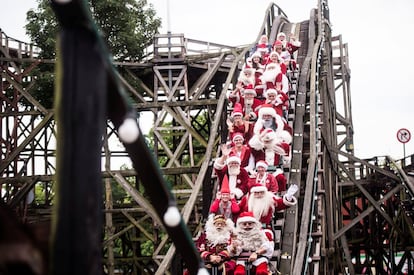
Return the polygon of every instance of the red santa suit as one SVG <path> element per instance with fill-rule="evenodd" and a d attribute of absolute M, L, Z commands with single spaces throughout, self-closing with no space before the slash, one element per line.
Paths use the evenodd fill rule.
<path fill-rule="evenodd" d="M 254 88 L 256 92 L 256 98 L 260 100 L 263 103 L 264 98 L 263 100 L 264 95 L 263 94 L 266 87 L 266 84 L 262 82 L 261 77 L 264 71 L 264 68 L 258 68 L 260 69 L 256 69 L 255 76 L 255 84 Z"/>
<path fill-rule="evenodd" d="M 285 175 L 283 170 L 279 168 L 277 168 L 273 175 L 275 177 L 278 187 L 278 191 L 281 192 L 282 192 L 286 191 L 287 181 L 287 179 Z M 270 188 L 269 191 L 271 191 Z"/>
<path fill-rule="evenodd" d="M 225 164 L 220 163 L 219 159 L 216 159 L 213 165 L 215 173 L 217 174 L 220 184 L 220 188 L 223 181 L 224 177 L 228 177 L 230 192 L 234 194 L 237 199 L 241 199 L 242 196 L 247 193 L 248 189 L 248 185 L 249 177 L 248 172 L 242 167 L 240 167 L 241 161 L 239 157 L 235 156 L 229 156 Z M 239 171 L 237 175 L 233 175 L 229 174 L 229 167 L 226 165 L 231 162 L 237 162 L 239 165 Z"/>
<path fill-rule="evenodd" d="M 256 269 L 255 275 L 268 275 L 268 263 L 274 252 L 274 243 L 269 240 L 264 230 L 262 230 L 260 224 L 251 212 L 245 212 L 240 214 L 239 218 L 237 219 L 236 228 L 234 232 L 236 237 L 228 247 L 231 256 L 235 256 L 237 260 L 234 275 L 243 275 L 246 273 L 245 262 L 247 258 Z"/>
<path fill-rule="evenodd" d="M 271 191 L 270 193 L 264 185 L 256 184 L 250 188 L 249 194 L 242 198 L 242 199 L 239 203 L 241 213 L 248 211 L 253 213 L 255 218 L 261 223 L 264 228 L 271 228 L 271 222 L 273 218 L 275 211 L 279 211 L 285 209 L 294 205 L 297 203 L 297 199 L 293 196 L 291 201 L 288 201 L 285 196 L 281 197 L 275 196 Z M 264 192 L 264 196 L 260 198 L 256 198 L 254 194 L 256 192 Z"/>
<path fill-rule="evenodd" d="M 282 32 L 280 32 L 277 36 L 277 40 L 275 41 L 281 41 L 284 51 L 285 51 L 289 54 L 287 58 L 286 59 L 287 62 L 290 62 L 290 65 L 292 70 L 296 69 L 296 62 L 293 57 L 294 52 L 296 52 L 301 46 L 301 42 L 296 40 L 296 38 L 295 37 L 291 37 L 288 42 L 287 38 L 286 40 L 286 35 Z"/>
<path fill-rule="evenodd" d="M 284 92 L 278 91 L 274 88 L 274 86 L 272 82 L 268 82 L 266 86 L 267 86 L 264 95 L 266 99 L 265 100 L 265 104 L 268 104 L 272 106 L 275 110 L 278 115 L 282 117 L 284 116 L 284 110 L 287 102 L 288 105 L 289 101 L 288 102 L 289 98 Z M 273 95 L 274 97 L 275 98 L 270 98 L 269 95 Z"/>
<path fill-rule="evenodd" d="M 257 117 L 257 113 L 258 108 L 262 105 L 262 101 L 257 98 L 256 99 L 257 94 L 255 89 L 254 89 L 252 85 L 249 85 L 244 91 L 244 96 L 241 97 L 239 101 L 242 107 L 243 113 L 245 120 L 249 121 L 250 120 L 255 120 Z M 248 95 L 253 95 L 249 97 L 245 96 Z"/>
<path fill-rule="evenodd" d="M 258 135 L 254 135 L 249 142 L 249 146 L 251 147 L 251 152 L 256 162 L 260 161 L 265 161 L 270 166 L 280 166 L 281 162 L 280 154 L 273 149 L 276 144 L 276 136 L 273 130 L 269 128 L 264 130 Z"/>
<path fill-rule="evenodd" d="M 228 94 L 227 95 L 228 100 L 233 103 L 238 102 L 239 102 L 244 92 L 244 91 L 248 86 L 254 88 L 255 84 L 255 71 L 250 65 L 246 65 L 241 72 L 238 78 L 238 81 L 235 89 Z"/>
<path fill-rule="evenodd" d="M 282 74 L 286 75 L 287 71 L 287 67 L 283 60 L 280 56 L 278 52 L 274 51 L 272 51 L 269 56 L 268 60 L 266 62 L 266 66 L 271 63 L 274 63 L 280 66 L 280 71 L 281 69 Z"/>
<path fill-rule="evenodd" d="M 207 269 L 211 269 L 215 266 L 217 266 L 219 270 L 225 269 L 225 272 L 230 274 L 234 271 L 236 263 L 230 259 L 228 250 L 227 249 L 228 245 L 229 245 L 234 224 L 230 219 L 226 219 L 223 215 L 215 215 L 210 217 L 206 223 L 205 227 L 205 231 L 200 235 L 196 242 L 196 246 L 198 249 Z M 226 225 L 223 228 L 219 229 L 216 225 L 219 222 Z M 218 262 L 213 260 L 213 258 L 221 259 Z"/>
<path fill-rule="evenodd" d="M 272 82 L 273 83 L 276 90 L 281 91 L 287 94 L 289 90 L 289 81 L 287 77 L 282 71 L 280 65 L 277 63 L 269 63 L 268 65 L 267 63 L 265 70 L 262 75 L 261 78 L 262 83 Z"/>
<path fill-rule="evenodd" d="M 260 134 L 263 129 L 271 128 L 275 131 L 277 136 L 286 134 L 291 136 L 293 132 L 292 128 L 288 123 L 282 116 L 278 115 L 273 105 L 269 104 L 262 104 L 258 110 L 258 118 L 254 125 L 253 130 L 253 134 Z M 262 115 L 270 115 L 272 118 L 272 120 L 265 120 Z M 283 133 L 286 131 L 288 133 Z"/>
<path fill-rule="evenodd" d="M 279 186 L 275 176 L 271 173 L 265 171 L 269 168 L 267 162 L 260 160 L 256 163 L 256 169 L 257 171 L 259 167 L 261 167 L 265 170 L 264 175 L 259 172 L 256 173 L 255 177 L 251 177 L 250 180 L 249 185 L 249 189 L 253 186 L 257 185 L 261 185 L 266 186 L 269 191 L 273 193 L 277 193 L 279 189 Z"/>
<path fill-rule="evenodd" d="M 229 134 L 229 138 L 232 142 L 236 135 L 241 134 L 244 140 L 244 141 L 249 140 L 251 136 L 251 132 L 250 125 L 247 121 L 244 120 L 244 116 L 242 107 L 240 103 L 235 103 L 234 108 L 231 114 L 231 118 L 226 121 L 228 126 Z"/>
<path fill-rule="evenodd" d="M 251 148 L 248 146 L 244 144 L 244 137 L 241 133 L 237 133 L 233 135 L 232 143 L 233 145 L 230 150 L 230 155 L 234 155 L 239 157 L 241 161 L 241 167 L 244 167 L 248 172 L 253 169 L 254 169 L 254 161 L 251 155 Z M 242 143 L 238 142 L 234 142 L 241 139 L 243 139 Z"/>
<path fill-rule="evenodd" d="M 230 219 L 235 222 L 240 212 L 239 206 L 234 197 L 230 194 L 230 190 L 228 180 L 225 176 L 221 185 L 221 189 L 216 198 L 210 206 L 209 213 L 217 215 L 223 215 L 226 219 Z"/>

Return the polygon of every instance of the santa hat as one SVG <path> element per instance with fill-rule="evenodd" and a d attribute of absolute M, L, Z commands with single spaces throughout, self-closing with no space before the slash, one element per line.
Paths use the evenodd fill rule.
<path fill-rule="evenodd" d="M 273 129 L 269 128 L 264 128 L 266 129 L 262 129 L 262 132 L 261 130 L 260 134 L 262 141 L 268 141 L 273 140 L 277 137 L 275 131 Z"/>
<path fill-rule="evenodd" d="M 272 117 L 276 117 L 277 115 L 276 111 L 272 105 L 270 104 L 262 104 L 259 109 L 258 114 L 258 116 L 261 120 L 264 114 L 265 115 L 271 115 Z"/>
<path fill-rule="evenodd" d="M 268 51 L 267 45 L 265 44 L 258 44 L 257 47 L 257 51 L 260 52 L 264 52 Z"/>
<path fill-rule="evenodd" d="M 258 160 L 260 161 L 256 162 L 256 169 L 259 167 L 263 167 L 266 171 L 268 167 L 268 163 L 267 162 L 263 160 Z"/>
<path fill-rule="evenodd" d="M 292 142 L 292 137 L 291 133 L 287 130 L 282 130 L 284 131 L 280 131 L 277 136 L 279 141 L 289 144 L 293 143 Z"/>
<path fill-rule="evenodd" d="M 278 143 L 273 146 L 273 149 L 275 153 L 281 156 L 288 157 L 289 157 L 290 153 L 290 145 L 284 142 L 280 143 Z M 289 160 L 289 158 L 285 159 L 288 160 Z"/>
<path fill-rule="evenodd" d="M 252 184 L 250 188 L 250 193 L 261 192 L 267 192 L 268 190 L 266 186 L 258 183 L 254 183 L 256 184 Z"/>
<path fill-rule="evenodd" d="M 263 233 L 264 232 L 266 236 L 269 241 L 273 241 L 274 237 L 274 235 L 272 231 L 273 230 L 267 229 L 263 229 Z"/>
<path fill-rule="evenodd" d="M 280 60 L 281 58 L 278 52 L 274 51 L 273 51 L 269 54 L 269 58 L 271 58 L 273 56 L 277 56 L 277 59 Z"/>
<path fill-rule="evenodd" d="M 232 140 L 233 144 L 234 143 L 236 138 L 241 138 L 244 142 L 244 138 L 243 134 L 242 134 L 238 132 L 234 134 Z"/>
<path fill-rule="evenodd" d="M 278 40 L 275 41 L 273 46 L 275 47 L 279 47 L 277 46 L 282 47 L 283 47 L 283 45 L 282 41 Z"/>
<path fill-rule="evenodd" d="M 213 219 L 213 224 L 217 223 L 218 222 L 226 223 L 226 219 L 224 215 L 222 215 L 218 214 L 220 215 L 215 215 Z"/>
<path fill-rule="evenodd" d="M 252 212 L 242 212 L 239 216 L 237 220 L 237 224 L 244 222 L 251 222 L 258 223 L 257 219 L 254 216 Z"/>
<path fill-rule="evenodd" d="M 227 162 L 226 163 L 228 164 L 232 162 L 236 162 L 240 165 L 241 164 L 241 160 L 240 157 L 239 157 L 235 155 L 231 155 L 233 156 L 229 156 L 227 159 Z"/>
<path fill-rule="evenodd" d="M 245 65 L 243 69 L 243 72 L 248 72 L 253 73 L 253 68 L 247 63 L 245 63 Z"/>
<path fill-rule="evenodd" d="M 232 111 L 231 117 L 235 117 L 233 116 L 238 115 L 243 116 L 242 105 L 240 103 L 236 103 L 234 106 L 233 113 Z"/>
<path fill-rule="evenodd" d="M 258 58 L 262 59 L 262 57 L 261 53 L 256 51 L 257 52 L 254 52 L 251 56 L 252 59 L 256 57 L 260 57 Z"/>
<path fill-rule="evenodd" d="M 278 39 L 282 36 L 286 38 L 286 34 L 282 32 L 280 32 L 279 34 L 278 32 L 277 39 Z"/>
<path fill-rule="evenodd" d="M 277 95 L 277 92 L 274 86 L 273 82 L 266 82 L 266 89 L 264 95 L 267 98 L 269 94 L 272 94 Z"/>
<path fill-rule="evenodd" d="M 248 84 L 244 89 L 243 93 L 246 94 L 254 94 L 255 97 L 257 95 L 253 85 L 252 84 Z"/>
<path fill-rule="evenodd" d="M 223 193 L 230 193 L 229 183 L 227 175 L 225 175 L 222 181 L 221 186 L 220 192 Z"/>

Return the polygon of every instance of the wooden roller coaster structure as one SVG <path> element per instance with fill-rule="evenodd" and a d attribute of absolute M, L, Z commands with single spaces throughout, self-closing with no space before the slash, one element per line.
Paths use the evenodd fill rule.
<path fill-rule="evenodd" d="M 340 36 L 332 36 L 327 1 L 319 0 L 317 8 L 311 11 L 309 19 L 298 23 L 289 22 L 287 15 L 276 4 L 269 4 L 256 40 L 263 34 L 268 34 L 271 44 L 279 31 L 289 33 L 294 30 L 302 44 L 297 56 L 300 72 L 289 93 L 291 105 L 288 120 L 293 129 L 292 160 L 286 172 L 289 184 L 299 184 L 298 205 L 285 211 L 281 230 L 277 264 L 280 274 L 400 274 L 414 272 L 413 254 L 414 236 L 412 213 L 414 189 L 412 174 L 414 156 L 397 161 L 387 157 L 375 157 L 365 160 L 354 157 L 348 48 Z M 254 44 L 236 47 L 185 38 L 183 34 L 167 34 L 155 36 L 144 59 L 137 63 L 114 63 L 117 70 L 116 78 L 125 90 L 132 107 L 141 120 L 153 120 L 151 133 L 153 154 L 160 164 L 160 170 L 170 185 L 184 222 L 194 238 L 205 220 L 213 194 L 212 161 L 218 154 L 218 145 L 226 141 L 227 91 L 234 86 L 245 56 Z M 13 39 L 2 31 L 0 48 L 1 82 L 1 155 L 0 172 L 1 199 L 14 209 L 21 221 L 35 227 L 44 224 L 49 231 L 56 176 L 56 133 L 55 110 L 46 108 L 30 95 L 37 79 L 32 70 L 42 63 L 54 63 L 54 60 L 42 60 L 37 58 L 38 49 L 31 44 Z M 147 199 L 140 182 L 146 171 L 138 169 L 113 169 L 117 163 L 128 160 L 128 150 L 118 141 L 117 124 L 109 120 L 106 126 L 101 154 L 104 197 L 102 213 L 105 237 L 101 242 L 104 268 L 107 274 L 181 274 L 186 255 L 176 251 L 176 246 L 168 235 L 158 213 Z M 121 203 L 112 200 L 112 194 L 115 183 L 122 187 L 132 201 Z M 153 247 L 152 255 L 143 255 L 140 248 L 146 242 Z M 114 251 L 115 243 L 120 245 L 123 251 Z M 34 192 L 36 187 L 44 191 L 40 194 Z"/>

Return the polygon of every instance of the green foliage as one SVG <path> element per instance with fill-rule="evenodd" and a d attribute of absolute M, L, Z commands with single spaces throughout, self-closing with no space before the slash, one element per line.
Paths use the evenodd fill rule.
<path fill-rule="evenodd" d="M 152 43 L 153 36 L 158 33 L 158 30 L 161 25 L 161 19 L 156 16 L 156 12 L 151 4 L 148 5 L 146 0 L 90 0 L 91 12 L 115 61 L 138 61 L 143 57 L 145 48 Z M 58 23 L 48 0 L 38 0 L 38 8 L 27 11 L 27 17 L 26 32 L 34 44 L 41 48 L 39 58 L 44 59 L 55 59 L 56 55 L 56 40 L 59 29 Z M 43 104 L 44 108 L 52 108 L 53 104 L 53 82 L 54 66 L 50 64 L 44 64 L 35 71 L 33 76 L 36 80 L 32 95 L 36 99 Z"/>

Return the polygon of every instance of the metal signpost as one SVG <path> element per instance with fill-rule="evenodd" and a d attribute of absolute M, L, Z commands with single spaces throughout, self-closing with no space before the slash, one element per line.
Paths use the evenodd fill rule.
<path fill-rule="evenodd" d="M 411 134 L 409 130 L 405 128 L 402 128 L 397 131 L 397 138 L 399 142 L 403 143 L 403 148 L 404 160 L 406 155 L 405 152 L 405 144 L 410 141 L 411 137 Z"/>

